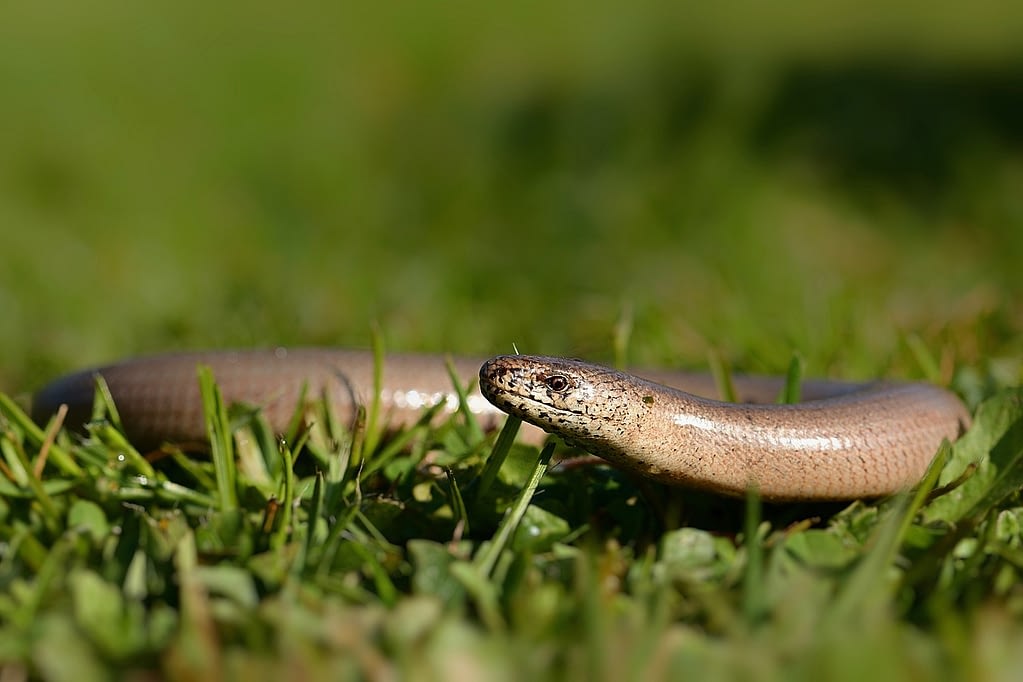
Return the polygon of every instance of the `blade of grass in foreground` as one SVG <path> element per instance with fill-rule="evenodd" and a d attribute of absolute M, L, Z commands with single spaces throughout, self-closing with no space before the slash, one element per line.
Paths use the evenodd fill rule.
<path fill-rule="evenodd" d="M 215 470 L 219 503 L 222 511 L 238 510 L 236 488 L 237 473 L 235 464 L 230 423 L 221 393 L 215 383 L 211 369 L 205 365 L 198 369 L 199 383 L 204 415 L 211 449 L 211 456 Z"/>
<path fill-rule="evenodd" d="M 383 383 L 384 353 L 383 341 L 379 330 L 374 328 L 372 343 L 373 361 L 373 374 L 372 395 L 370 403 L 366 408 L 366 419 L 365 423 L 363 447 L 355 450 L 356 464 L 361 464 L 367 456 L 372 454 L 378 447 L 381 437 L 381 430 L 378 426 L 381 409 L 381 392 Z"/>
<path fill-rule="evenodd" d="M 475 442 L 483 441 L 484 433 L 475 416 L 469 408 L 466 386 L 462 384 L 462 379 L 458 374 L 451 357 L 449 356 L 445 358 L 445 364 L 449 379 L 456 394 L 458 402 L 458 411 L 463 417 Z M 475 380 L 469 384 L 470 388 L 477 380 Z"/>
<path fill-rule="evenodd" d="M 744 544 L 746 551 L 746 568 L 743 581 L 743 612 L 747 623 L 754 624 L 763 619 L 767 610 L 767 597 L 765 592 L 763 538 L 760 533 L 761 509 L 760 497 L 756 488 L 752 486 L 747 490 L 745 501 Z"/>
<path fill-rule="evenodd" d="M 502 633 L 507 627 L 500 608 L 498 586 L 490 579 L 515 530 L 521 521 L 546 470 L 555 447 L 554 443 L 549 443 L 541 452 L 531 476 L 502 520 L 493 537 L 481 545 L 476 555 L 470 562 L 458 561 L 452 563 L 449 570 L 475 602 L 481 618 L 489 630 Z"/>
<path fill-rule="evenodd" d="M 484 497 L 491 487 L 513 444 L 519 428 L 522 422 L 519 418 L 509 415 L 502 429 L 480 476 L 477 492 L 477 497 Z"/>
<path fill-rule="evenodd" d="M 496 564 L 500 554 L 505 548 L 512 534 L 519 524 L 542 478 L 546 471 L 555 447 L 555 443 L 548 443 L 541 452 L 537 463 L 529 480 L 517 497 L 514 503 L 499 526 L 492 539 L 482 547 L 480 552 L 473 562 L 481 574 L 489 575 Z"/>
<path fill-rule="evenodd" d="M 709 367 L 717 388 L 721 400 L 728 402 L 734 402 L 738 399 L 732 378 L 732 373 L 730 368 L 720 353 L 712 352 L 709 357 Z"/>
<path fill-rule="evenodd" d="M 802 388 L 802 381 L 804 370 L 804 364 L 801 357 L 797 354 L 793 354 L 786 373 L 784 386 L 778 402 L 782 404 L 795 404 L 801 402 Z"/>

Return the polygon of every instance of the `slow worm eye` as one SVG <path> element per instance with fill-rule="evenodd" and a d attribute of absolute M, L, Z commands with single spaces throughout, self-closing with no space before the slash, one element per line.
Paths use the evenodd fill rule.
<path fill-rule="evenodd" d="M 568 389 L 570 385 L 569 379 L 562 375 L 552 375 L 545 378 L 544 382 L 552 391 L 560 393 Z"/>

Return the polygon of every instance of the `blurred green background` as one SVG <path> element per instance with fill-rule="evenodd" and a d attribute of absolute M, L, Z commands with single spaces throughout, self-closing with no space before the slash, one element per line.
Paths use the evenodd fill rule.
<path fill-rule="evenodd" d="M 376 324 L 389 349 L 492 353 L 520 350 L 611 359 L 615 325 L 631 322 L 630 361 L 698 366 L 715 350 L 742 369 L 778 371 L 796 350 L 808 358 L 809 374 L 919 374 L 904 338 L 918 336 L 942 361 L 985 367 L 991 357 L 1018 367 L 1023 210 L 1023 4 L 861 3 L 820 4 L 524 2 L 498 7 L 483 3 L 268 3 L 138 3 L 98 0 L 87 3 L 6 3 L 0 11 L 0 317 L 0 390 L 23 392 L 62 370 L 136 353 L 178 348 L 291 344 L 366 345 Z"/>

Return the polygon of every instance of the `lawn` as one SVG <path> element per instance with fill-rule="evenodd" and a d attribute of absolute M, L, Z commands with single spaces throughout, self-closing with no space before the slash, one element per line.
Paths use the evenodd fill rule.
<path fill-rule="evenodd" d="M 707 10 L 652 3 L 625 9 L 605 3 L 520 4 L 514 7 L 247 3 L 143 5 L 101 0 L 85 5 L 16 3 L 0 9 L 0 253 L 0 392 L 9 397 L 0 408 L 0 657 L 6 674 L 77 680 L 127 676 L 470 679 L 664 679 L 1018 679 L 1023 672 L 1023 508 L 1019 504 L 1021 432 L 1023 205 L 1023 10 L 1014 6 L 818 5 L 800 1 L 783 10 L 727 1 Z M 65 434 L 50 448 L 17 415 L 32 391 L 62 372 L 135 354 L 174 349 L 316 345 L 369 347 L 398 351 L 568 354 L 608 363 L 784 373 L 797 357 L 807 377 L 925 379 L 953 387 L 977 415 L 970 434 L 941 456 L 917 494 L 845 505 L 757 505 L 647 485 L 608 468 L 544 467 L 535 449 L 515 445 L 491 483 L 494 438 L 459 418 L 375 445 L 373 435 L 279 452 L 272 440 L 196 459 L 173 455 L 153 464 L 104 429 L 84 443 Z"/>

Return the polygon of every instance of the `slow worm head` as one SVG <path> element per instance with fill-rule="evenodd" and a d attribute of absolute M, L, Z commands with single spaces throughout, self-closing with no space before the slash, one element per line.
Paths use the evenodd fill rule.
<path fill-rule="evenodd" d="M 840 391 L 823 384 L 822 397 L 795 405 L 730 403 L 702 398 L 622 372 L 572 359 L 513 355 L 489 359 L 480 369 L 480 389 L 484 396 L 501 409 L 627 469 L 664 482 L 738 496 L 753 485 L 768 500 L 835 500 L 888 495 L 918 483 L 943 440 L 957 438 L 970 422 L 965 406 L 952 393 L 925 383 L 838 384 Z"/>

